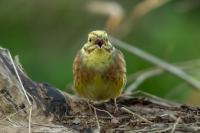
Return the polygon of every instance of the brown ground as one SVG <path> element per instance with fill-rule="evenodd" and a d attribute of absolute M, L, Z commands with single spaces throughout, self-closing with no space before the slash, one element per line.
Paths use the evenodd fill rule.
<path fill-rule="evenodd" d="M 121 97 L 118 101 L 118 107 L 119 107 L 118 111 L 114 113 L 114 107 L 111 102 L 103 103 L 98 105 L 94 105 L 97 109 L 96 108 L 97 114 L 97 120 L 95 117 L 95 113 L 88 109 L 87 103 L 83 101 L 78 102 L 72 106 L 72 110 L 74 110 L 70 116 L 65 116 L 63 120 L 65 126 L 72 128 L 81 132 L 91 132 L 95 131 L 98 127 L 99 122 L 100 130 L 102 132 L 136 132 L 140 133 L 153 132 L 166 132 L 179 131 L 179 133 L 184 132 L 200 132 L 200 108 L 196 107 L 190 107 L 186 105 L 180 105 L 168 103 L 165 101 L 161 101 L 161 99 L 148 98 L 141 98 Z M 80 105 L 82 106 L 80 109 Z"/>

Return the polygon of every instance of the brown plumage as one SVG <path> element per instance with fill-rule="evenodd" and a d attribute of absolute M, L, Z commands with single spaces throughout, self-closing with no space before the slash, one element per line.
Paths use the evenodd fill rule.
<path fill-rule="evenodd" d="M 126 83 L 126 66 L 124 58 L 122 53 L 113 46 L 112 45 L 108 40 L 108 37 L 105 31 L 94 31 L 89 34 L 89 36 L 88 41 L 77 54 L 74 60 L 73 66 L 74 82 L 74 86 L 75 90 L 79 96 L 92 100 L 96 101 L 100 101 L 104 100 L 113 99 L 120 95 Z"/>

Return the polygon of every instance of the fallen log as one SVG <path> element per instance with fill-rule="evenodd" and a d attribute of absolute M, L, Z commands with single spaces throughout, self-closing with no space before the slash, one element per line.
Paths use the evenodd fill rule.
<path fill-rule="evenodd" d="M 0 132 L 9 133 L 23 133 L 32 132 L 36 133 L 49 132 L 59 133 L 78 132 L 138 132 L 142 133 L 149 132 L 184 132 L 200 132 L 200 107 L 193 107 L 186 105 L 182 105 L 174 103 L 158 98 L 145 95 L 140 95 L 146 93 L 137 93 L 130 95 L 123 95 L 119 97 L 117 101 L 119 109 L 117 112 L 114 112 L 114 104 L 110 101 L 103 103 L 90 103 L 90 105 L 85 101 L 58 89 L 52 85 L 45 83 L 39 83 L 34 81 L 28 77 L 17 58 L 13 61 L 9 51 L 3 48 L 0 48 Z"/>

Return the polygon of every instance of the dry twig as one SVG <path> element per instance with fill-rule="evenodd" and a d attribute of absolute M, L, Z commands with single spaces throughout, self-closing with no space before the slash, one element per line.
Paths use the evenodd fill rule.
<path fill-rule="evenodd" d="M 98 118 L 96 111 L 96 108 L 94 108 L 94 113 L 97 125 L 97 133 L 100 133 L 101 130 Z"/>
<path fill-rule="evenodd" d="M 172 129 L 171 132 L 171 133 L 175 133 L 176 128 L 181 119 L 180 117 L 179 117 L 174 124 Z"/>
<path fill-rule="evenodd" d="M 138 118 L 147 123 L 151 124 L 152 122 L 141 116 L 135 113 L 124 107 L 122 107 L 121 110 L 122 110 L 133 115 L 134 116 L 138 117 Z"/>

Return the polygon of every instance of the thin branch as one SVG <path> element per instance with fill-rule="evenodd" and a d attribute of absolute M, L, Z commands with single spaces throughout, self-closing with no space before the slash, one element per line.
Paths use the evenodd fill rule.
<path fill-rule="evenodd" d="M 132 115 L 137 117 L 143 121 L 147 123 L 151 124 L 152 122 L 143 117 L 139 115 L 124 107 L 123 107 L 120 109 L 130 114 L 132 114 Z"/>
<path fill-rule="evenodd" d="M 32 118 L 31 120 L 32 116 L 32 106 L 30 107 L 29 116 L 29 133 L 31 133 L 31 122 Z"/>
<path fill-rule="evenodd" d="M 115 118 L 111 113 L 106 110 L 101 109 L 97 108 L 91 104 L 89 102 L 89 106 L 90 106 L 96 110 L 101 111 L 99 112 L 103 112 L 109 115 L 111 118 Z"/>
<path fill-rule="evenodd" d="M 114 116 L 112 114 L 105 110 L 99 109 L 95 107 L 95 109 L 101 112 L 105 112 L 106 113 L 112 118 L 114 118 Z"/>
<path fill-rule="evenodd" d="M 96 110 L 96 108 L 92 108 L 94 109 L 94 113 L 97 125 L 97 132 L 100 133 L 101 130 L 98 118 Z"/>
<path fill-rule="evenodd" d="M 153 64 L 158 66 L 164 70 L 177 77 L 190 85 L 197 90 L 200 91 L 200 82 L 177 67 L 170 64 L 164 61 L 159 58 L 152 55 L 134 46 L 127 43 L 121 41 L 113 37 L 110 37 L 111 41 L 114 45 L 118 46 L 124 49 L 141 58 Z"/>
<path fill-rule="evenodd" d="M 176 128 L 181 119 L 180 120 L 180 116 L 176 121 L 174 125 L 173 126 L 172 131 L 171 129 L 171 133 L 175 133 Z"/>

